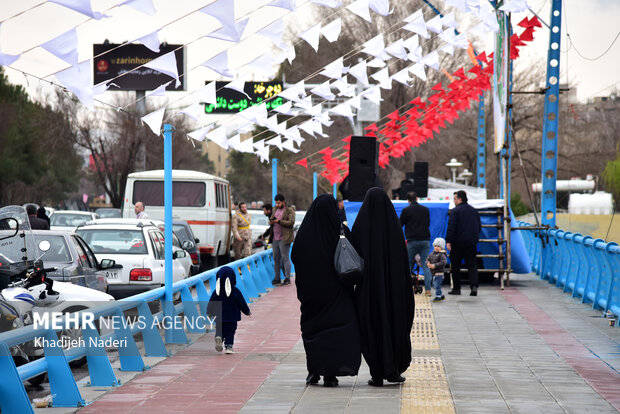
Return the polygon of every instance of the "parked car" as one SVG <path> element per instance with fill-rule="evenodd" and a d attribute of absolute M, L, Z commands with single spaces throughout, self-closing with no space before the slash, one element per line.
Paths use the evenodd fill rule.
<path fill-rule="evenodd" d="M 180 257 L 177 253 L 177 256 L 188 274 L 189 275 L 198 273 L 199 266 L 193 262 L 193 259 L 190 255 L 188 249 L 193 248 L 195 249 L 196 243 L 190 240 L 181 241 L 178 237 L 174 229 L 174 221 L 173 219 L 172 246 L 173 254 L 179 250 L 183 250 L 187 253 L 184 257 Z M 160 230 L 165 238 L 165 225 L 164 221 L 156 220 L 145 220 L 156 225 Z"/>
<path fill-rule="evenodd" d="M 105 292 L 108 285 L 105 274 L 105 270 L 115 268 L 115 260 L 105 260 L 100 263 L 86 242 L 78 234 L 58 231 L 38 230 L 31 230 L 38 245 L 43 240 L 50 242 L 50 248 L 41 257 L 47 268 L 57 267 L 56 271 L 47 272 L 48 277 L 54 280 L 71 283 Z"/>
<path fill-rule="evenodd" d="M 116 298 L 121 298 L 144 292 L 165 285 L 165 264 L 164 235 L 157 226 L 146 220 L 128 219 L 101 219 L 82 225 L 75 231 L 88 243 L 98 260 L 108 259 L 115 260 L 117 268 L 105 270 L 108 284 L 108 292 Z M 180 249 L 173 253 L 172 268 L 173 283 L 185 279 L 188 275 L 180 260 L 186 256 L 186 252 Z"/>
<path fill-rule="evenodd" d="M 50 230 L 73 232 L 80 225 L 88 221 L 98 219 L 99 215 L 93 212 L 73 210 L 56 210 L 50 217 Z"/>
<path fill-rule="evenodd" d="M 268 217 L 264 215 L 263 210 L 247 210 L 251 217 L 250 229 L 252 230 L 252 241 L 255 242 L 270 226 Z"/>
<path fill-rule="evenodd" d="M 193 233 L 199 238 L 198 251 L 202 265 L 207 269 L 213 268 L 226 259 L 227 252 L 230 248 L 230 205 L 229 182 L 223 178 L 200 172 L 188 170 L 172 170 L 172 188 L 173 192 L 172 209 L 173 219 L 186 220 L 192 227 Z M 135 204 L 138 200 L 144 203 L 146 212 L 151 219 L 164 220 L 164 170 L 152 170 L 132 173 L 128 175 L 125 190 L 123 209 L 123 217 L 133 217 Z"/>
<path fill-rule="evenodd" d="M 96 208 L 95 213 L 99 215 L 99 218 L 120 218 L 122 217 L 121 213 L 121 209 L 115 208 Z"/>
<path fill-rule="evenodd" d="M 188 252 L 192 261 L 192 270 L 191 274 L 194 275 L 205 269 L 201 266 L 197 245 L 201 241 L 195 237 L 191 227 L 187 221 L 183 220 L 173 220 L 173 231 L 180 240 L 182 245 L 185 241 L 189 241 L 193 243 L 191 247 L 187 245 L 183 246 L 186 251 Z"/>

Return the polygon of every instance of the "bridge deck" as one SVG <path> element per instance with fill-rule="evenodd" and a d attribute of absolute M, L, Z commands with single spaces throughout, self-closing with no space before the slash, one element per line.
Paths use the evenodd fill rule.
<path fill-rule="evenodd" d="M 457 413 L 577 413 L 586 412 L 609 413 L 620 411 L 620 329 L 610 327 L 599 311 L 595 311 L 534 276 L 512 275 L 510 288 L 502 292 L 495 286 L 481 286 L 478 297 L 461 296 L 433 304 L 424 296 L 416 294 L 416 315 L 412 337 L 414 359 L 404 384 L 374 388 L 367 385 L 368 369 L 364 364 L 358 377 L 340 378 L 339 388 L 305 387 L 305 357 L 299 331 L 299 308 L 294 285 L 277 288 L 252 305 L 253 316 L 240 322 L 233 356 L 217 353 L 213 346 L 213 334 L 206 334 L 191 345 L 82 409 L 79 413 L 125 413 L 286 412 L 308 412 Z M 47 408 L 45 412 L 56 412 L 62 409 Z"/>

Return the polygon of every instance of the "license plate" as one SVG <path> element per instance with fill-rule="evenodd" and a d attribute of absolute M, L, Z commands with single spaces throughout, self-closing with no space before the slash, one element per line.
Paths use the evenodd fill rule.
<path fill-rule="evenodd" d="M 105 271 L 105 277 L 108 279 L 118 279 L 118 271 L 113 271 L 107 270 L 109 271 Z"/>

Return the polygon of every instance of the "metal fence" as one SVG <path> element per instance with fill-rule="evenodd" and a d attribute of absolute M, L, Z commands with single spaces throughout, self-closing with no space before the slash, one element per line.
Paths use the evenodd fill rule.
<path fill-rule="evenodd" d="M 54 407 L 79 407 L 85 405 L 68 363 L 86 356 L 91 386 L 120 386 L 105 349 L 86 346 L 72 348 L 65 352 L 58 344 L 58 329 L 34 328 L 33 324 L 19 329 L 0 333 L 0 370 L 2 377 L 0 384 L 0 408 L 3 413 L 32 413 L 33 409 L 22 382 L 47 372 Z M 133 335 L 141 333 L 144 345 L 144 356 L 159 357 L 168 355 L 157 321 L 164 319 L 164 311 L 152 313 L 151 308 L 154 303 L 164 299 L 164 287 L 157 289 L 90 309 L 88 313 L 94 315 L 95 320 L 112 317 L 124 318 L 124 312 L 131 310 L 137 313 L 146 323 L 129 325 L 115 324 L 110 332 L 105 335 L 97 329 L 82 328 L 82 338 L 88 342 L 90 338 L 105 341 L 109 337 L 127 345 L 118 347 L 118 354 L 122 371 L 142 371 L 147 369 Z M 237 286 L 247 300 L 257 298 L 271 287 L 275 275 L 274 271 L 272 250 L 268 250 L 228 264 L 236 272 Z M 190 317 L 206 317 L 207 304 L 216 280 L 217 268 L 175 283 L 172 291 L 182 300 L 173 306 L 172 315 L 182 314 Z M 17 368 L 10 353 L 10 347 L 23 344 L 36 338 L 45 338 L 44 356 Z M 198 326 L 179 327 L 172 323 L 165 337 L 168 343 L 188 343 L 186 332 L 206 332 Z"/>
<path fill-rule="evenodd" d="M 571 295 L 580 299 L 582 303 L 591 304 L 594 309 L 613 313 L 617 319 L 620 314 L 620 248 L 616 242 L 607 242 L 587 236 L 558 229 L 523 231 L 523 235 L 532 264 L 532 268 L 543 280 L 547 280 Z M 519 227 L 527 227 L 532 225 L 524 222 L 518 222 Z"/>

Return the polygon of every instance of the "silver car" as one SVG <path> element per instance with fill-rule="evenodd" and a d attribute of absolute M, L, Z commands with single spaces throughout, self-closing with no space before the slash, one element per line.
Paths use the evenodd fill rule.
<path fill-rule="evenodd" d="M 54 280 L 66 282 L 106 292 L 108 284 L 104 272 L 108 269 L 113 268 L 116 263 L 112 260 L 103 260 L 99 262 L 86 242 L 78 234 L 58 231 L 38 230 L 31 230 L 37 243 L 46 240 L 50 243 L 50 249 L 43 254 L 41 258 L 46 268 L 58 268 L 53 272 L 48 272 L 48 277 Z"/>

